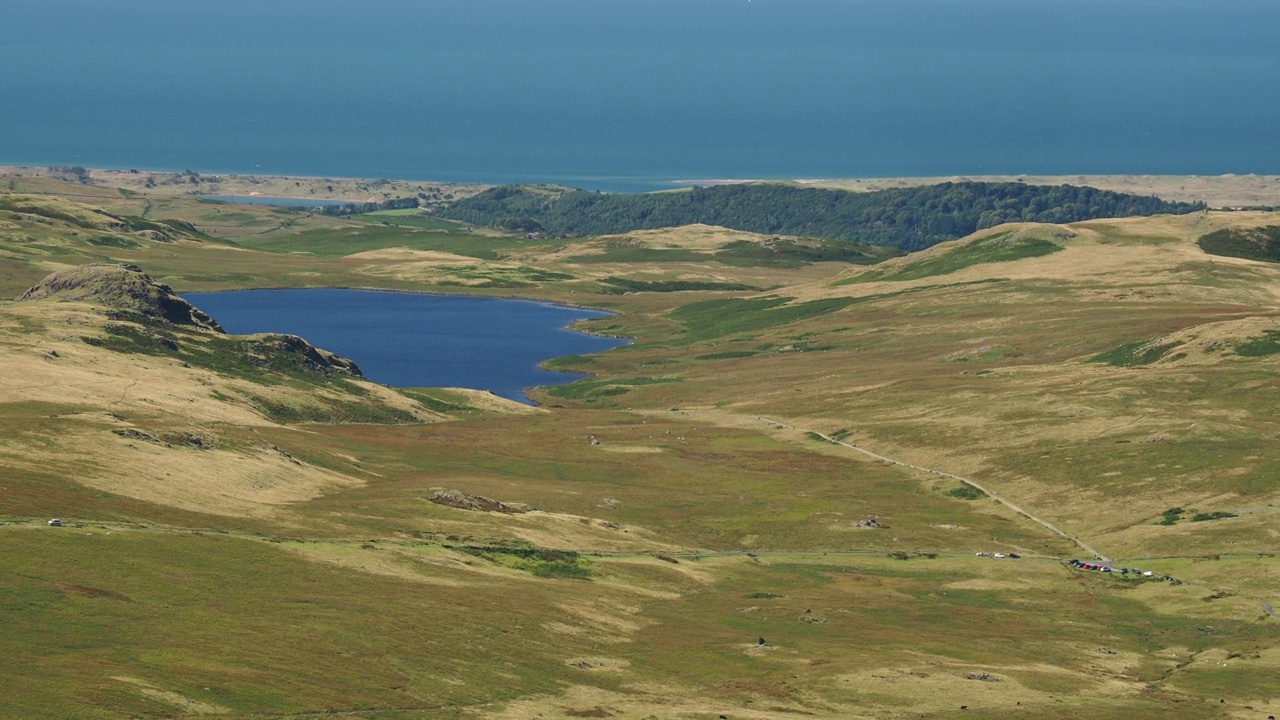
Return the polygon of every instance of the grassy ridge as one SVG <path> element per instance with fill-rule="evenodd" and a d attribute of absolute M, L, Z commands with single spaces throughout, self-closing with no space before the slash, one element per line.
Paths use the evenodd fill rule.
<path fill-rule="evenodd" d="M 852 298 L 837 298 L 789 304 L 793 298 L 771 296 L 762 298 L 712 300 L 695 303 L 681 307 L 670 314 L 671 318 L 683 323 L 685 330 L 681 343 L 690 343 L 793 323 L 833 313 L 857 301 Z"/>
<path fill-rule="evenodd" d="M 899 269 L 891 270 L 874 269 L 842 281 L 838 284 L 849 284 L 884 280 L 903 281 L 950 274 L 962 269 L 984 264 L 1012 262 L 1022 259 L 1040 257 L 1061 251 L 1063 247 L 1054 241 L 1037 237 L 1018 237 L 1010 230 L 972 241 L 950 252 L 914 262 Z"/>
<path fill-rule="evenodd" d="M 498 259 L 502 251 L 515 245 L 513 241 L 480 241 L 468 233 L 451 230 L 428 230 L 406 229 L 396 226 L 370 225 L 359 225 L 337 229 L 310 230 L 295 234 L 278 235 L 255 240 L 247 239 L 238 242 L 242 246 L 271 253 L 306 253 L 315 257 L 334 258 L 361 252 L 397 247 L 419 250 L 434 250 L 487 260 Z"/>

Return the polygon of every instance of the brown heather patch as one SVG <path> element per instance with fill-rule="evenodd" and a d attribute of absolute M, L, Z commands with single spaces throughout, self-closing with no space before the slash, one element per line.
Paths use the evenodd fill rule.
<path fill-rule="evenodd" d="M 632 445 L 625 446 L 615 445 L 601 445 L 600 450 L 607 452 L 630 454 L 635 454 L 658 453 L 665 452 L 665 449 L 659 447 Z"/>
<path fill-rule="evenodd" d="M 609 583 L 616 576 L 619 582 L 630 580 L 630 592 L 641 594 L 668 600 L 675 598 L 662 589 L 668 585 L 681 589 L 678 593 L 696 592 L 708 588 L 716 581 L 717 575 L 715 569 L 687 557 L 673 563 L 661 560 L 658 556 L 647 554 L 642 556 L 620 557 L 609 557 L 596 560 L 607 572 L 600 582 Z"/>
<path fill-rule="evenodd" d="M 119 593 L 102 589 L 67 583 L 58 583 L 56 587 L 71 595 L 92 598 L 102 598 L 120 601 L 129 602 L 129 598 Z"/>

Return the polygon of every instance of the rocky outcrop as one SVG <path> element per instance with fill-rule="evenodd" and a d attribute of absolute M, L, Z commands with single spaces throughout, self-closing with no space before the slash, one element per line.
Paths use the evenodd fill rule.
<path fill-rule="evenodd" d="M 200 354 L 182 354 L 183 337 L 172 332 L 182 328 L 225 334 L 217 321 L 174 293 L 170 287 L 154 280 L 135 265 L 123 264 L 84 265 L 57 272 L 47 277 L 17 298 L 19 302 L 47 299 L 89 302 L 106 308 L 108 317 L 122 322 L 108 322 L 104 327 L 107 334 L 128 338 L 132 344 L 125 344 L 137 352 L 152 352 L 158 346 L 171 353 L 178 353 L 189 362 L 226 372 L 227 368 Z M 363 373 L 355 362 L 315 347 L 301 337 L 283 334 L 263 334 L 244 337 L 228 337 L 244 352 L 236 362 L 248 361 L 251 365 L 288 374 L 302 372 L 327 376 L 346 376 L 363 379 Z M 139 331 L 133 323 L 141 324 L 145 328 Z"/>
<path fill-rule="evenodd" d="M 431 502 L 461 509 L 475 511 L 496 512 L 508 514 L 519 514 L 526 513 L 534 508 L 522 503 L 507 503 L 482 496 L 472 495 L 456 490 L 440 490 L 432 494 L 429 498 Z"/>
<path fill-rule="evenodd" d="M 169 286 L 157 282 L 135 265 L 125 264 L 83 265 L 53 273 L 18 297 L 17 302 L 52 298 L 61 300 L 93 302 L 123 313 L 133 313 L 164 324 L 192 326 L 219 333 L 224 331 L 214 319 L 174 293 Z"/>
<path fill-rule="evenodd" d="M 362 372 L 355 362 L 315 347 L 301 337 L 284 334 L 267 334 L 254 336 L 248 343 L 248 355 L 250 359 L 264 366 L 274 366 L 286 358 L 299 364 L 308 371 L 324 375 L 343 374 L 355 377 L 363 377 Z"/>

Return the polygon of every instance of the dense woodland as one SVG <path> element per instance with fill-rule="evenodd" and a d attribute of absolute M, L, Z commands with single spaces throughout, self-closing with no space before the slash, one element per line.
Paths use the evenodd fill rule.
<path fill-rule="evenodd" d="M 1039 186 L 1020 183 L 963 182 L 863 193 L 775 184 L 740 184 L 693 188 L 686 192 L 619 194 L 529 186 L 501 186 L 457 202 L 437 212 L 440 217 L 522 232 L 540 232 L 560 236 L 588 236 L 702 223 L 759 233 L 835 239 L 892 247 L 911 252 L 1006 222 L 1023 221 L 1062 223 L 1098 218 L 1193 212 L 1204 208 L 1202 203 L 1191 204 L 1074 186 Z"/>
<path fill-rule="evenodd" d="M 1280 262 L 1280 226 L 1266 226 L 1252 229 L 1226 228 L 1204 235 L 1198 241 L 1198 245 L 1205 251 L 1211 254 L 1270 262 Z"/>

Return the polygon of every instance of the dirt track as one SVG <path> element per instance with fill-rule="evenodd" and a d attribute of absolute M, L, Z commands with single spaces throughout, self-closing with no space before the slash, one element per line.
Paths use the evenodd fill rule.
<path fill-rule="evenodd" d="M 899 460 L 881 455 L 849 443 L 844 442 L 817 431 L 798 428 L 776 420 L 760 417 L 760 421 L 770 423 L 774 425 L 811 434 L 828 442 L 863 454 L 880 461 L 960 481 L 973 486 L 1018 514 L 1042 526 L 1052 532 L 1070 541 L 1092 556 L 1104 562 L 1109 562 L 1109 559 L 1083 541 L 1065 532 L 1047 521 L 1035 516 L 1019 506 L 1007 500 L 971 479 L 935 469 L 918 466 Z"/>

